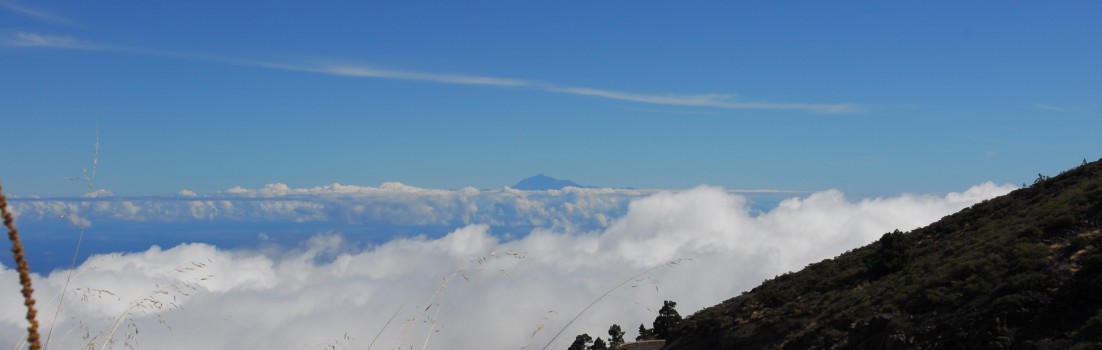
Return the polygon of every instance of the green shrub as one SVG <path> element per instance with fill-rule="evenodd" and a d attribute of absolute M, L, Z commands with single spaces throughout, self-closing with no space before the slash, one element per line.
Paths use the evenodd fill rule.
<path fill-rule="evenodd" d="M 909 257 L 909 246 L 905 235 L 898 230 L 884 234 L 877 242 L 878 246 L 876 252 L 865 257 L 865 264 L 872 279 L 877 279 L 885 275 L 901 270 L 907 264 Z"/>

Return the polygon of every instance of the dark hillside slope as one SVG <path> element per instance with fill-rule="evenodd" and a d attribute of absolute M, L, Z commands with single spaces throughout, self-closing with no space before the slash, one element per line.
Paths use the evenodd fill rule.
<path fill-rule="evenodd" d="M 962 210 L 926 227 L 903 234 L 888 234 L 877 242 L 812 265 L 799 272 L 779 276 L 742 295 L 700 311 L 686 319 L 664 349 L 675 350 L 716 349 L 1068 349 L 1102 349 L 1102 178 L 1102 159 L 1065 172 L 1053 178 L 1040 177 L 1034 185 Z"/>

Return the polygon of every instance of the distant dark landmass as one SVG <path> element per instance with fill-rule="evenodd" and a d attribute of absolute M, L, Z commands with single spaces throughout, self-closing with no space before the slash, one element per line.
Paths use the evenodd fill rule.
<path fill-rule="evenodd" d="M 538 175 L 527 178 L 520 181 L 511 188 L 522 190 L 558 190 L 566 187 L 587 188 L 591 186 L 583 186 L 569 180 L 559 180 L 539 173 Z"/>
<path fill-rule="evenodd" d="M 1062 173 L 1054 177 L 1040 176 L 1032 185 L 970 207 L 915 231 L 886 233 L 879 241 L 770 280 L 750 291 L 691 315 L 678 324 L 663 350 L 744 349 L 1102 349 L 1102 159 Z"/>

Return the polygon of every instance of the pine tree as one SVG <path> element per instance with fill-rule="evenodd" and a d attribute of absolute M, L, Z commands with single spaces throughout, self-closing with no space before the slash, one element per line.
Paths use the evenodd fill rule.
<path fill-rule="evenodd" d="M 589 346 L 587 350 L 608 350 L 606 343 L 599 337 L 594 340 L 593 345 Z"/>
<path fill-rule="evenodd" d="M 625 333 L 618 324 L 614 324 L 608 329 L 609 339 L 609 344 L 611 348 L 615 348 L 625 343 L 624 337 Z"/>
<path fill-rule="evenodd" d="M 587 346 L 593 341 L 592 337 L 587 334 L 582 334 L 577 336 L 573 343 L 569 346 L 568 350 L 587 350 Z"/>
<path fill-rule="evenodd" d="M 638 332 L 640 334 L 634 339 L 637 341 L 647 340 L 651 340 L 655 339 L 654 336 L 654 331 L 650 329 L 645 328 L 644 324 L 640 324 Z"/>
<path fill-rule="evenodd" d="M 664 306 L 660 309 L 659 314 L 655 319 L 653 323 L 653 334 L 656 339 L 669 339 L 677 325 L 681 322 L 682 318 L 675 308 L 677 303 L 669 300 L 664 301 Z"/>

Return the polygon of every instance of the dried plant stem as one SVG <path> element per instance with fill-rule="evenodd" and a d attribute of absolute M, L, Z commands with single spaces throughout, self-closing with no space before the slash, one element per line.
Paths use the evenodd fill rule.
<path fill-rule="evenodd" d="M 81 225 L 75 249 L 73 255 L 70 268 L 62 288 L 59 293 L 58 302 L 53 318 L 55 321 L 51 323 L 46 338 L 45 345 L 47 349 L 52 337 L 56 324 L 64 303 L 64 298 L 76 268 L 82 242 L 86 227 L 86 225 Z M 95 175 L 100 153 L 100 143 L 99 130 L 97 125 L 96 134 L 96 140 L 94 148 L 94 156 L 92 160 L 91 172 L 90 176 L 86 167 L 83 171 L 83 181 L 90 194 L 95 191 Z"/>
<path fill-rule="evenodd" d="M 431 319 L 430 325 L 424 342 L 421 350 L 426 350 L 430 339 L 433 333 L 433 331 L 436 325 L 436 320 L 438 319 L 440 312 L 442 308 L 442 305 L 437 304 L 437 308 L 434 315 Z"/>
<path fill-rule="evenodd" d="M 597 303 L 607 297 L 614 291 L 622 287 L 628 283 L 641 277 L 651 272 L 660 268 L 676 265 L 686 260 L 693 260 L 688 258 L 674 260 L 661 265 L 655 266 L 639 273 L 627 279 L 606 291 L 600 296 L 594 300 L 577 314 L 550 339 L 542 349 L 545 350 L 549 349 L 554 343 L 556 339 L 564 333 L 579 317 L 586 312 Z"/>
<path fill-rule="evenodd" d="M 111 324 L 109 331 L 106 335 L 100 347 L 100 350 L 106 349 L 107 345 L 111 342 L 113 336 L 118 328 L 134 308 L 138 306 L 138 301 L 131 303 L 128 307 L 122 314 L 118 315 L 116 319 Z"/>
<path fill-rule="evenodd" d="M 22 287 L 22 292 L 27 310 L 26 317 L 29 323 L 27 341 L 31 350 L 37 350 L 41 349 L 41 345 L 39 341 L 38 327 L 38 323 L 36 319 L 35 301 L 32 296 L 33 292 L 29 270 L 23 251 L 23 247 L 18 236 L 18 231 L 14 225 L 14 219 L 12 215 L 8 210 L 7 199 L 2 192 L 2 186 L 0 186 L 0 208 L 5 226 L 8 228 L 9 236 L 13 246 L 12 251 L 14 255 Z"/>
<path fill-rule="evenodd" d="M 403 307 L 399 305 L 399 307 L 388 321 L 384 325 L 379 331 L 368 346 L 366 350 L 370 350 L 377 340 L 381 335 L 385 329 L 389 326 L 399 313 Z"/>
<path fill-rule="evenodd" d="M 85 231 L 85 227 L 81 226 L 75 249 L 73 255 L 71 265 L 62 289 L 58 292 L 58 303 L 53 316 L 54 321 L 49 327 L 45 343 L 47 350 L 53 333 L 64 302 L 65 293 L 68 289 L 71 280 L 76 269 L 76 265 L 80 249 Z"/>

